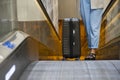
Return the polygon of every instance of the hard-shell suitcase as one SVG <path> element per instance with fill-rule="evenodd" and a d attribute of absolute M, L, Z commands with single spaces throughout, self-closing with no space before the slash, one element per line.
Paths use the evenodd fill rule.
<path fill-rule="evenodd" d="M 76 18 L 65 18 L 63 21 L 62 36 L 63 34 L 62 39 L 62 45 L 63 57 L 66 58 L 79 58 L 81 54 L 81 50 L 80 47 L 81 49 L 80 44 L 80 20 Z"/>

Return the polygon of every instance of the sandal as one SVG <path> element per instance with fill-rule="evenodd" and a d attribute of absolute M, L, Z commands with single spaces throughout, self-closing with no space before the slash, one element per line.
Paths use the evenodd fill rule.
<path fill-rule="evenodd" d="M 84 59 L 87 60 L 96 60 L 96 54 L 95 53 L 91 53 Z"/>

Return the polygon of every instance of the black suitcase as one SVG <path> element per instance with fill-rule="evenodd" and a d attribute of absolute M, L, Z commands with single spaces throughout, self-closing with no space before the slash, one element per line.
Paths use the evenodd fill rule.
<path fill-rule="evenodd" d="M 63 21 L 62 36 L 62 44 L 63 58 L 78 58 L 79 59 L 81 54 L 81 50 L 80 47 L 81 49 L 80 44 L 81 46 L 80 41 L 80 20 L 76 18 L 65 18 Z"/>

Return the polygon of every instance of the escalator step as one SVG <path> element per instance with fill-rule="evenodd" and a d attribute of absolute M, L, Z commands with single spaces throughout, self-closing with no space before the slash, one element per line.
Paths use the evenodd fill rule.
<path fill-rule="evenodd" d="M 37 61 L 30 64 L 25 71 L 21 77 L 20 80 L 120 80 L 120 60 L 116 61 Z"/>

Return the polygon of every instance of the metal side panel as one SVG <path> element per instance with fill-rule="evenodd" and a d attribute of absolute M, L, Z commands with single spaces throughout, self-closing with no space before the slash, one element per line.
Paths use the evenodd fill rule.
<path fill-rule="evenodd" d="M 37 60 L 39 58 L 35 57 L 38 55 L 36 55 L 38 52 L 38 48 L 37 50 L 38 46 L 37 47 L 38 43 L 36 42 L 26 34 L 20 31 L 16 31 L 18 32 L 12 33 L 14 34 L 10 36 L 6 39 L 0 43 L 0 54 L 2 61 L 1 59 L 0 68 L 0 80 L 18 80 L 19 77 L 22 73 L 28 64 L 30 64 L 33 60 Z M 30 46 L 35 46 L 33 47 L 28 47 Z M 34 54 L 33 52 L 34 50 Z"/>
<path fill-rule="evenodd" d="M 0 43 L 0 62 L 4 61 L 13 51 L 15 51 L 18 46 L 30 35 L 28 35 L 20 31 L 17 31 L 15 32 L 9 36 L 4 40 L 1 42 Z"/>

